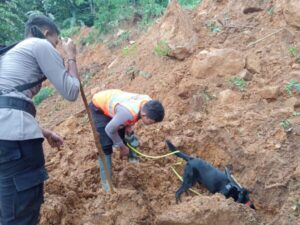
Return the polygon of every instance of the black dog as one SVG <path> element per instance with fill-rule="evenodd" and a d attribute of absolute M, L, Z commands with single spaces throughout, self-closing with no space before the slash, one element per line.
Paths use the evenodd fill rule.
<path fill-rule="evenodd" d="M 241 187 L 231 176 L 229 170 L 221 171 L 210 164 L 206 161 L 198 158 L 191 157 L 184 153 L 181 152 L 174 154 L 187 161 L 184 171 L 183 182 L 180 188 L 176 192 L 176 203 L 180 202 L 180 197 L 182 193 L 186 191 L 198 182 L 208 189 L 213 194 L 217 192 L 223 194 L 227 198 L 232 197 L 234 200 L 236 202 L 245 204 L 254 209 L 256 209 L 254 205 L 250 200 L 249 195 L 249 191 L 246 189 Z M 170 141 L 166 141 L 169 150 L 173 152 L 178 150 Z"/>

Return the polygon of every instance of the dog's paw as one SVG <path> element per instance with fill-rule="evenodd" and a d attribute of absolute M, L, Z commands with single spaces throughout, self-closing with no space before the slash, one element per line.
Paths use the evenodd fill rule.
<path fill-rule="evenodd" d="M 175 194 L 176 202 L 176 204 L 179 204 L 181 201 L 181 195 L 179 194 Z"/>

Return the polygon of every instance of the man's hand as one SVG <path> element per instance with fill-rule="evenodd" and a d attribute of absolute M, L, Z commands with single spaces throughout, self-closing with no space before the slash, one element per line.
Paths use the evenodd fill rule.
<path fill-rule="evenodd" d="M 63 140 L 59 135 L 52 131 L 46 129 L 42 129 L 43 134 L 44 136 L 47 140 L 50 146 L 54 148 L 54 147 L 58 147 L 58 148 L 63 145 Z"/>
<path fill-rule="evenodd" d="M 129 150 L 127 146 L 124 145 L 120 147 L 120 159 L 126 159 L 127 158 L 129 154 Z"/>
<path fill-rule="evenodd" d="M 62 40 L 62 45 L 67 55 L 68 59 L 72 59 L 76 60 L 76 45 L 74 43 L 71 38 L 66 38 Z"/>
<path fill-rule="evenodd" d="M 132 126 L 126 126 L 125 129 L 125 134 L 130 135 L 133 133 L 134 129 L 134 127 Z"/>
<path fill-rule="evenodd" d="M 79 81 L 80 79 L 78 72 L 76 61 L 76 47 L 74 43 L 71 38 L 69 38 L 63 39 L 62 44 L 62 45 L 66 53 L 68 58 L 67 57 L 68 65 L 68 71 L 71 76 L 76 77 Z"/>

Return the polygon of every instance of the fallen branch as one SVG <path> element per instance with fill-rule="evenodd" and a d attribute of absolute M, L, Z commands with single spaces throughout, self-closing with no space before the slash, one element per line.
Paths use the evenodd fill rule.
<path fill-rule="evenodd" d="M 265 186 L 265 189 L 270 189 L 280 187 L 286 187 L 286 183 L 277 183 L 273 184 Z"/>
<path fill-rule="evenodd" d="M 247 48 L 258 43 L 259 42 L 260 42 L 278 33 L 285 29 L 286 28 L 282 28 L 278 30 L 270 34 L 269 34 L 266 36 L 262 38 L 250 43 L 250 44 L 247 45 Z"/>

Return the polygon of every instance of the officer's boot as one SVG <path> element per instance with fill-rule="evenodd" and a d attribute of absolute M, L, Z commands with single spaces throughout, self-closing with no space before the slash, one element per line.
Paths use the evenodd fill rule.
<path fill-rule="evenodd" d="M 98 160 L 100 168 L 100 172 L 101 184 L 104 191 L 109 192 L 110 190 L 108 181 L 105 174 L 104 167 L 101 160 L 99 158 Z M 112 178 L 112 165 L 111 154 L 109 155 L 105 155 L 105 159 L 109 175 L 110 175 L 110 178 Z"/>

